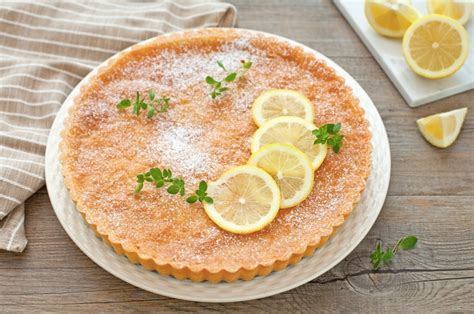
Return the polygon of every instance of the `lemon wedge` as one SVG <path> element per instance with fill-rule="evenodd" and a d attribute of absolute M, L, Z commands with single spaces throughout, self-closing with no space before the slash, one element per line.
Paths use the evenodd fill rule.
<path fill-rule="evenodd" d="M 312 162 L 313 169 L 317 170 L 324 160 L 327 153 L 327 144 L 314 144 L 315 136 L 311 133 L 316 127 L 315 125 L 299 117 L 284 116 L 275 118 L 262 125 L 255 133 L 252 139 L 251 146 L 252 153 L 256 152 L 263 146 L 267 144 L 277 143 L 290 144 L 294 146 L 306 154 Z"/>
<path fill-rule="evenodd" d="M 213 199 L 213 204 L 204 203 L 204 208 L 210 219 L 223 229 L 232 233 L 245 234 L 255 232 L 262 229 L 266 226 L 274 219 L 278 212 L 280 207 L 281 197 L 279 189 L 276 182 L 268 173 L 261 169 L 253 166 L 246 165 L 236 167 L 231 169 L 222 175 L 217 181 L 209 183 L 208 188 L 208 193 Z"/>
<path fill-rule="evenodd" d="M 472 0 L 457 1 L 455 0 L 428 0 L 427 3 L 428 11 L 429 13 L 445 15 L 456 20 L 462 24 L 465 24 L 470 18 L 472 14 Z"/>
<path fill-rule="evenodd" d="M 447 77 L 453 74 L 462 67 L 468 57 L 469 51 L 469 41 L 467 32 L 460 23 L 448 17 L 437 15 L 429 15 L 420 19 L 410 26 L 404 36 L 402 45 L 404 57 L 412 70 L 421 76 L 432 79 Z"/>
<path fill-rule="evenodd" d="M 455 141 L 459 134 L 467 112 L 467 108 L 463 108 L 443 113 L 440 113 L 417 120 L 419 130 L 427 141 L 436 147 L 445 148 L 449 146 Z"/>
<path fill-rule="evenodd" d="M 388 37 L 401 38 L 410 25 L 419 18 L 421 17 L 421 15 L 416 8 L 411 5 L 410 1 L 402 0 L 366 0 L 365 5 L 365 14 L 369 23 L 373 28 L 376 31 L 380 34 Z"/>
<path fill-rule="evenodd" d="M 281 195 L 281 208 L 289 208 L 297 205 L 306 199 L 312 190 L 314 183 L 314 173 L 311 162 L 305 154 L 294 146 L 286 144 L 269 144 L 264 146 L 251 156 L 249 160 L 249 164 L 261 168 L 271 175 L 276 182 L 280 189 Z"/>
<path fill-rule="evenodd" d="M 313 122 L 314 118 L 314 108 L 312 103 L 302 94 L 296 91 L 284 89 L 271 89 L 263 92 L 257 97 L 253 104 L 252 109 L 253 118 L 256 124 L 259 126 L 263 125 L 268 120 L 281 116 L 296 116 L 304 119 L 309 122 Z"/>

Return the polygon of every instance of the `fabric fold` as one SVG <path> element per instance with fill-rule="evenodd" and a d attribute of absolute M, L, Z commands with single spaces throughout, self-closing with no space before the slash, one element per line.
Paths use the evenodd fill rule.
<path fill-rule="evenodd" d="M 24 201 L 44 185 L 44 154 L 50 127 L 58 110 L 68 95 L 82 78 L 94 68 L 109 57 L 133 44 L 164 33 L 199 27 L 235 27 L 237 12 L 233 5 L 213 0 L 205 1 L 125 1 L 119 2 L 107 0 L 103 1 L 91 1 L 5 2 L 0 2 L 0 249 L 22 252 L 26 245 L 24 226 Z"/>

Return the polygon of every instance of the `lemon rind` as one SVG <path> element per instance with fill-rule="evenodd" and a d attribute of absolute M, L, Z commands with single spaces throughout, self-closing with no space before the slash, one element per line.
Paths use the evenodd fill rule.
<path fill-rule="evenodd" d="M 298 205 L 304 201 L 309 195 L 313 189 L 314 185 L 314 170 L 311 161 L 306 154 L 294 146 L 289 144 L 275 143 L 271 143 L 263 146 L 249 158 L 248 164 L 258 167 L 258 163 L 260 159 L 267 153 L 271 150 L 278 150 L 293 154 L 301 161 L 301 165 L 306 168 L 306 172 L 310 174 L 308 177 L 304 178 L 304 189 L 301 189 L 292 199 L 286 200 L 281 199 L 280 207 L 282 209 L 294 207 Z"/>
<path fill-rule="evenodd" d="M 269 128 L 275 124 L 282 122 L 291 122 L 303 124 L 307 129 L 311 131 L 317 128 L 314 124 L 303 119 L 298 117 L 292 116 L 281 116 L 268 121 L 258 129 L 254 134 L 251 140 L 251 150 L 252 154 L 258 151 L 264 145 L 260 145 L 260 139 L 264 132 Z M 320 152 L 312 161 L 313 171 L 317 170 L 321 165 L 325 159 L 327 155 L 327 144 L 314 144 L 320 146 Z"/>
<path fill-rule="evenodd" d="M 461 24 L 455 20 L 449 17 L 437 14 L 430 14 L 419 19 L 408 28 L 403 38 L 402 47 L 404 58 L 409 66 L 416 74 L 429 79 L 436 79 L 448 77 L 457 72 L 464 64 L 468 58 L 470 46 L 467 32 Z M 409 53 L 410 50 L 409 45 L 409 40 L 420 23 L 426 23 L 427 20 L 440 21 L 448 22 L 452 26 L 459 31 L 461 38 L 464 43 L 460 57 L 449 67 L 440 71 L 434 71 L 426 70 L 418 66 L 416 62 Z"/>
<path fill-rule="evenodd" d="M 252 110 L 251 108 L 253 118 L 255 123 L 260 127 L 265 123 L 269 121 L 264 119 L 261 113 L 262 109 L 262 105 L 264 104 L 266 99 L 276 93 L 280 93 L 291 94 L 295 96 L 295 98 L 301 99 L 303 103 L 307 104 L 307 106 L 304 106 L 305 112 L 305 117 L 301 118 L 309 122 L 314 122 L 315 112 L 314 107 L 311 101 L 303 94 L 297 91 L 286 89 L 269 89 L 261 93 L 254 101 L 252 105 Z M 292 116 L 290 115 L 282 115 L 285 116 Z"/>
<path fill-rule="evenodd" d="M 459 136 L 464 121 L 468 111 L 467 107 L 462 108 L 446 112 L 428 116 L 427 117 L 421 118 L 416 121 L 420 132 L 423 136 L 426 141 L 432 145 L 439 148 L 446 148 L 452 145 L 456 141 Z M 446 116 L 451 115 L 455 115 L 457 124 L 455 131 L 448 137 L 444 137 L 440 140 L 434 138 L 430 133 L 426 132 L 425 128 L 425 124 L 426 119 L 437 115 Z"/>
<path fill-rule="evenodd" d="M 376 21 L 374 20 L 372 15 L 369 11 L 370 0 L 366 0 L 364 7 L 364 12 L 367 19 L 372 28 L 379 34 L 387 37 L 394 38 L 402 38 L 407 30 L 401 30 L 397 32 L 384 28 L 380 27 Z M 411 6 L 411 2 L 405 1 L 407 2 L 400 2 L 399 4 L 411 9 L 411 10 L 418 15 L 418 20 L 422 16 L 420 12 L 412 5 Z M 381 1 L 376 3 L 376 4 L 384 6 L 389 6 Z"/>
<path fill-rule="evenodd" d="M 457 21 L 463 25 L 467 23 L 471 17 L 472 13 L 473 6 L 474 4 L 470 2 L 460 2 L 457 4 L 461 4 L 464 5 L 465 11 L 463 16 L 459 19 L 453 19 Z M 441 13 L 437 13 L 435 12 L 433 7 L 432 6 L 432 0 L 427 0 L 426 3 L 427 9 L 430 14 L 438 14 L 452 18 L 451 16 L 445 15 Z"/>
<path fill-rule="evenodd" d="M 227 170 L 219 179 L 214 182 L 209 183 L 210 188 L 212 185 L 219 184 L 234 175 L 241 173 L 245 173 L 258 176 L 268 185 L 274 196 L 270 209 L 267 215 L 256 223 L 250 225 L 240 226 L 242 225 L 237 225 L 222 218 L 215 209 L 214 204 L 204 203 L 203 204 L 205 211 L 209 218 L 221 228 L 229 232 L 239 234 L 249 234 L 260 230 L 264 228 L 274 220 L 280 208 L 281 202 L 281 194 L 278 185 L 270 175 L 262 169 L 248 165 L 241 165 Z"/>

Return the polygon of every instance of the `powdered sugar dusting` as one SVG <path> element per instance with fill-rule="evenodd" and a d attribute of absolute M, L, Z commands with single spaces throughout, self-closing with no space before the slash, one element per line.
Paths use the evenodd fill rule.
<path fill-rule="evenodd" d="M 172 169 L 179 165 L 179 169 L 184 173 L 207 173 L 214 162 L 206 150 L 198 145 L 199 140 L 204 134 L 205 130 L 198 127 L 190 127 L 182 124 L 164 129 L 160 128 L 161 132 L 158 132 L 158 136 L 154 138 L 148 148 L 150 152 L 160 152 L 159 156 L 160 162 L 163 166 Z"/>
<path fill-rule="evenodd" d="M 185 41 L 172 42 L 173 36 L 163 38 L 122 58 L 114 67 L 106 71 L 81 94 L 70 115 L 70 122 L 64 139 L 69 150 L 64 163 L 72 175 L 73 189 L 91 221 L 126 246 L 134 248 L 162 263 L 171 262 L 178 266 L 200 267 L 205 265 L 211 269 L 237 269 L 241 267 L 251 268 L 258 264 L 270 264 L 277 259 L 281 260 L 332 231 L 332 225 L 340 222 L 342 215 L 349 212 L 364 186 L 370 164 L 370 135 L 362 111 L 343 81 L 321 61 L 287 44 L 260 36 L 240 35 L 228 30 L 200 30 Z M 250 154 L 249 140 L 256 129 L 250 110 L 253 101 L 262 91 L 270 88 L 287 88 L 303 92 L 315 105 L 316 114 L 315 123 L 342 122 L 345 138 L 344 147 L 338 155 L 328 152 L 328 157 L 316 174 L 315 188 L 306 201 L 297 207 L 280 211 L 276 219 L 262 231 L 248 235 L 237 235 L 226 232 L 214 225 L 206 215 L 200 204 L 189 205 L 182 199 L 147 184 L 138 196 L 133 193 L 137 174 L 154 167 L 166 167 L 185 180 L 188 188 L 193 189 L 200 180 L 214 180 L 231 167 L 246 163 Z M 128 110 L 117 110 L 115 104 L 124 97 L 133 98 L 137 90 L 144 95 L 153 88 L 159 96 L 166 95 L 171 98 L 171 109 L 148 120 L 144 113 L 137 117 Z M 229 85 L 229 90 L 215 100 L 208 95 L 212 88 L 204 81 L 207 74 L 221 80 L 227 74 L 215 63 L 218 59 L 231 71 L 240 68 L 240 61 L 250 59 L 253 63 L 252 68 L 242 77 Z M 212 33 L 211 40 L 205 36 Z"/>

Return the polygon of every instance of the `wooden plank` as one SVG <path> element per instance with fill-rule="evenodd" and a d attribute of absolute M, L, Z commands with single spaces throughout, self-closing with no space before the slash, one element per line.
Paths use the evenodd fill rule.
<path fill-rule="evenodd" d="M 472 288 L 474 284 L 474 220 L 472 216 L 474 168 L 473 114 L 468 114 L 462 134 L 454 146 L 445 150 L 433 148 L 422 139 L 416 128 L 415 119 L 426 115 L 463 106 L 473 109 L 474 91 L 451 97 L 433 104 L 415 109 L 409 108 L 380 68 L 330 1 L 293 0 L 232 0 L 239 10 L 240 26 L 275 33 L 301 42 L 325 54 L 346 69 L 364 88 L 377 106 L 385 123 L 391 143 L 392 159 L 392 177 L 388 197 L 383 210 L 373 229 L 355 251 L 330 271 L 308 284 L 276 296 L 255 301 L 225 304 L 204 304 L 171 299 L 140 290 L 114 277 L 97 266 L 76 247 L 63 230 L 53 212 L 45 187 L 26 202 L 26 230 L 29 241 L 27 249 L 21 254 L 0 251 L 0 311 L 156 311 L 215 311 L 274 312 L 355 311 L 361 312 L 450 311 L 468 311 L 474 307 Z M 399 254 L 390 266 L 377 273 L 371 271 L 368 257 L 378 238 L 391 245 L 399 238 L 413 233 L 420 238 L 417 249 Z"/>
<path fill-rule="evenodd" d="M 261 309 L 276 310 L 287 304 L 284 310 L 309 310 L 315 307 L 319 309 L 334 310 L 334 304 L 328 300 L 345 299 L 337 310 L 364 308 L 376 311 L 382 309 L 396 309 L 400 299 L 415 303 L 417 299 L 435 298 L 418 309 L 425 309 L 431 304 L 440 309 L 465 309 L 470 300 L 467 294 L 469 285 L 474 281 L 474 268 L 472 264 L 472 254 L 474 250 L 473 221 L 466 218 L 472 211 L 470 203 L 471 197 L 448 196 L 390 196 L 378 221 L 368 236 L 351 255 L 329 272 L 309 284 L 281 295 L 258 301 L 225 305 L 200 304 L 173 300 L 142 291 L 125 283 L 102 270 L 86 257 L 68 238 L 55 217 L 46 195 L 37 193 L 27 203 L 29 246 L 23 254 L 0 252 L 0 304 L 9 305 L 11 310 L 17 310 L 24 306 L 30 309 L 42 310 L 54 308 L 91 310 L 100 306 L 101 310 L 149 310 L 159 305 L 162 310 L 184 309 L 229 310 Z M 389 269 L 376 273 L 371 271 L 368 257 L 377 239 L 381 238 L 388 244 L 393 244 L 401 235 L 416 234 L 420 240 L 417 250 L 401 252 Z M 432 291 L 438 291 L 439 297 L 431 296 Z"/>

